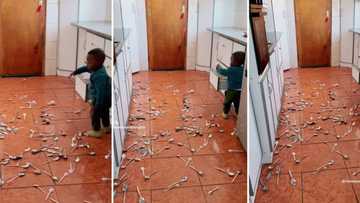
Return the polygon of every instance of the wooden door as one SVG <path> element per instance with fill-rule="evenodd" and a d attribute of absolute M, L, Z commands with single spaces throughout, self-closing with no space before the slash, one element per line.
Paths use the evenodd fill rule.
<path fill-rule="evenodd" d="M 331 9 L 331 0 L 295 0 L 295 6 L 296 30 L 297 36 L 298 58 L 300 68 L 301 67 L 309 67 L 330 66 L 331 58 Z"/>
<path fill-rule="evenodd" d="M 42 74 L 43 67 L 44 49 L 45 16 L 46 1 L 36 0 L 1 0 L 0 5 L 0 75 L 37 75 Z"/>
<path fill-rule="evenodd" d="M 149 66 L 151 70 L 165 70 L 184 69 L 185 67 L 187 32 L 187 14 L 188 4 L 187 0 L 146 0 L 147 8 L 147 16 L 148 38 L 149 62 Z"/>

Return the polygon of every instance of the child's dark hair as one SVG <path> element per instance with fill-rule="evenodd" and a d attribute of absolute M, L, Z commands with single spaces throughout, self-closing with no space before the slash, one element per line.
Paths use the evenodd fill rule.
<path fill-rule="evenodd" d="M 105 60 L 105 56 L 106 58 L 104 51 L 102 49 L 98 48 L 94 49 L 93 49 L 88 52 L 88 55 L 91 55 L 95 57 L 97 61 L 101 62 L 102 64 Z"/>
<path fill-rule="evenodd" d="M 234 66 L 240 66 L 244 64 L 245 62 L 245 60 L 246 54 L 243 52 L 238 51 L 238 52 L 233 53 L 232 56 L 231 65 Z"/>

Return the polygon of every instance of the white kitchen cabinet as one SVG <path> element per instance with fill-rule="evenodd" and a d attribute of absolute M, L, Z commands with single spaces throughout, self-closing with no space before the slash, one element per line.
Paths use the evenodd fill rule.
<path fill-rule="evenodd" d="M 274 79 L 277 76 L 273 76 L 273 68 L 272 70 L 270 66 L 270 69 L 267 74 L 267 78 L 270 98 L 271 109 L 272 117 L 274 125 L 275 131 L 276 131 L 278 122 L 278 118 L 277 120 L 278 114 L 276 112 L 276 103 L 277 97 L 276 99 L 275 90 L 276 86 Z"/>
<path fill-rule="evenodd" d="M 281 38 L 278 44 L 275 48 L 274 52 L 276 57 L 277 63 L 276 71 L 277 71 L 278 80 L 279 84 L 280 102 L 280 107 L 281 105 L 281 98 L 283 94 L 284 80 L 284 75 L 283 70 L 284 72 L 285 68 L 284 66 L 287 64 L 284 64 L 284 52 L 282 48 L 283 42 L 283 38 Z"/>
<path fill-rule="evenodd" d="M 275 127 L 274 118 L 272 110 L 273 108 L 271 103 L 271 99 L 272 95 L 270 91 L 269 85 L 268 78 L 267 76 L 263 77 L 261 83 L 261 87 L 264 100 L 266 117 L 268 129 L 269 134 L 271 138 L 270 140 L 275 140 L 275 135 L 276 131 Z M 269 66 L 268 64 L 267 69 Z"/>
<path fill-rule="evenodd" d="M 88 84 L 89 82 L 88 77 L 85 77 L 80 75 L 75 77 L 75 90 L 83 100 L 86 100 L 87 98 L 87 94 Z"/>
<path fill-rule="evenodd" d="M 111 58 L 111 51 L 109 52 L 110 54 L 108 55 L 105 49 L 106 41 L 110 41 L 105 39 L 105 38 L 99 36 L 92 33 L 87 30 L 80 28 L 78 28 L 77 55 L 77 62 L 76 60 L 77 67 L 80 67 L 86 65 L 85 63 L 87 55 L 88 52 L 93 49 L 98 48 L 99 48 L 105 51 L 106 56 L 105 60 L 104 65 L 109 76 L 111 76 L 112 59 Z M 80 95 L 82 99 L 86 100 L 87 98 L 88 91 L 89 85 L 89 79 L 90 75 L 88 73 L 84 73 L 75 77 L 75 88 L 76 92 Z"/>
<path fill-rule="evenodd" d="M 277 56 L 275 52 L 274 53 L 270 55 L 270 62 L 271 78 L 272 90 L 273 88 L 274 104 L 275 108 L 274 110 L 276 117 L 276 122 L 277 120 L 277 116 L 279 115 L 281 106 L 280 102 L 281 98 L 280 91 L 280 80 L 278 72 L 278 65 L 276 56 Z"/>
<path fill-rule="evenodd" d="M 233 49 L 233 42 L 230 40 L 223 37 L 219 37 L 218 47 L 217 54 L 217 60 L 222 63 L 228 67 L 231 65 L 231 57 Z"/>
<path fill-rule="evenodd" d="M 360 36 L 359 34 L 355 34 L 354 47 L 354 54 L 353 58 L 354 56 L 353 61 L 355 66 L 359 68 L 360 68 L 360 58 L 359 60 L 360 54 Z"/>
<path fill-rule="evenodd" d="M 356 82 L 360 83 L 360 34 L 356 33 L 353 35 L 355 36 L 354 41 L 354 51 L 352 69 L 352 75 Z"/>
<path fill-rule="evenodd" d="M 226 67 L 224 68 L 230 67 L 231 63 L 231 57 L 233 53 L 239 51 L 246 52 L 246 46 L 237 42 L 238 41 L 233 41 L 231 37 L 228 38 L 224 37 L 225 35 L 218 34 L 217 32 L 213 32 L 212 48 L 211 53 L 212 51 L 211 60 L 211 66 L 210 77 L 209 79 L 212 86 L 217 90 L 221 90 L 220 88 L 224 87 L 224 85 L 219 85 L 220 83 L 222 84 L 226 83 L 226 78 L 220 78 L 218 74 L 216 72 L 216 67 L 219 65 Z"/>

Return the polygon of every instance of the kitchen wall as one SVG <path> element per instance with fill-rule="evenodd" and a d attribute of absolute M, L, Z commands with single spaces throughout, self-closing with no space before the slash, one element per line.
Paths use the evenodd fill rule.
<path fill-rule="evenodd" d="M 68 75 L 68 71 L 74 70 L 76 65 L 75 61 L 76 57 L 76 39 L 72 37 L 64 36 L 64 34 L 69 34 L 76 35 L 76 28 L 69 24 L 72 22 L 76 22 L 77 20 L 96 21 L 111 21 L 111 0 L 106 0 L 106 9 L 100 9 L 104 2 L 96 0 L 80 0 L 76 1 L 72 0 L 48 0 L 46 7 L 47 10 L 46 23 L 45 68 L 44 75 Z M 81 5 L 82 9 L 78 9 L 78 5 Z M 62 70 L 63 67 L 66 70 Z"/>
<path fill-rule="evenodd" d="M 58 20 L 58 32 L 57 61 L 57 65 L 56 74 L 59 75 L 68 76 L 70 72 L 76 69 L 77 45 L 77 28 L 70 23 L 81 21 L 111 21 L 111 0 L 100 1 L 98 0 L 61 0 L 58 4 L 58 13 L 59 11 Z"/>
<path fill-rule="evenodd" d="M 112 0 L 100 0 L 102 1 L 96 0 L 79 0 L 79 8 L 80 6 L 79 13 L 79 21 L 111 21 Z M 105 8 L 104 6 L 105 3 Z"/>
<path fill-rule="evenodd" d="M 228 1 L 220 0 L 215 0 L 214 11 L 214 27 L 235 27 L 243 29 L 246 29 L 246 20 L 248 19 L 247 14 L 247 1 L 245 0 L 226 0 Z"/>
<path fill-rule="evenodd" d="M 58 13 L 59 5 L 59 0 L 48 0 L 47 3 L 46 7 L 47 11 L 46 22 L 46 30 L 45 61 L 45 69 L 44 74 L 47 75 L 56 75 L 57 62 L 57 58 L 58 34 L 58 25 L 59 17 Z"/>

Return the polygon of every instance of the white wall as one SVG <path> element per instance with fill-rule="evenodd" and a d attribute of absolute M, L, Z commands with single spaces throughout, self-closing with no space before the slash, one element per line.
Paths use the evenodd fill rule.
<path fill-rule="evenodd" d="M 79 0 L 79 21 L 111 21 L 111 11 L 112 1 L 110 0 Z"/>
<path fill-rule="evenodd" d="M 76 66 L 76 59 L 77 51 L 76 53 L 77 41 L 77 28 L 71 25 L 72 22 L 77 22 L 78 18 L 78 1 L 70 0 L 60 0 L 59 3 L 59 31 L 58 36 L 59 34 L 58 43 L 58 66 L 57 75 L 69 75 L 69 72 L 75 70 Z"/>
<path fill-rule="evenodd" d="M 289 68 L 293 68 L 298 67 L 297 50 L 296 37 L 296 33 L 295 14 L 294 16 L 295 11 L 294 6 L 294 2 L 292 1 L 286 1 L 285 6 L 282 11 L 283 13 L 283 17 L 286 22 L 287 26 L 287 31 L 286 29 L 287 36 L 285 34 L 287 44 L 286 43 L 285 48 L 287 45 L 288 49 L 289 53 L 289 58 L 288 62 Z"/>
<path fill-rule="evenodd" d="M 246 29 L 247 15 L 246 10 L 247 12 L 247 1 L 245 0 L 215 0 L 214 21 L 214 27 L 236 27 Z"/>
<path fill-rule="evenodd" d="M 191 70 L 195 69 L 196 63 L 197 34 L 198 13 L 198 5 L 199 1 L 197 0 L 189 0 L 188 3 L 188 23 L 187 44 L 186 70 Z"/>
<path fill-rule="evenodd" d="M 47 9 L 46 24 L 46 40 L 45 45 L 46 43 L 45 50 L 45 68 L 44 75 L 56 75 L 57 63 L 57 57 L 58 35 L 58 25 L 59 15 L 58 17 L 59 1 L 57 0 L 48 0 L 47 2 L 47 6 L 46 11 Z"/>
<path fill-rule="evenodd" d="M 341 40 L 340 29 L 340 0 L 332 0 L 332 33 L 331 55 L 331 65 L 334 66 L 338 66 L 340 63 L 340 44 Z"/>
<path fill-rule="evenodd" d="M 207 29 L 213 27 L 213 23 L 214 7 L 213 0 L 198 0 L 197 26 L 196 27 L 197 31 L 196 42 L 196 69 L 198 70 L 202 70 L 209 71 L 210 69 L 211 47 L 212 33 Z M 190 27 L 190 29 L 195 29 L 195 26 L 194 28 Z M 187 39 L 190 40 L 194 40 L 192 39 Z"/>
<path fill-rule="evenodd" d="M 143 0 L 136 0 L 136 11 L 137 13 L 136 17 L 136 21 L 138 40 L 139 45 L 138 50 L 139 62 L 140 70 L 148 70 L 149 65 L 148 64 L 148 50 L 147 35 L 146 14 L 146 8 L 145 1 Z"/>
<path fill-rule="evenodd" d="M 340 3 L 340 56 L 340 62 L 341 66 L 351 67 L 352 62 L 353 58 L 353 33 L 349 30 L 353 28 L 354 24 L 354 0 L 341 0 Z"/>
<path fill-rule="evenodd" d="M 107 13 L 111 11 L 111 0 L 100 1 L 98 0 L 60 0 L 59 3 L 59 16 L 58 49 L 57 62 L 58 60 L 57 74 L 67 76 L 72 71 L 76 69 L 77 43 L 77 28 L 70 23 L 81 21 L 107 21 L 111 20 L 111 14 Z"/>

